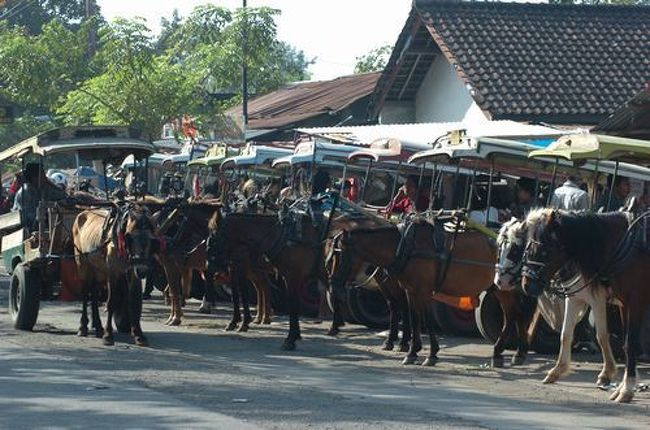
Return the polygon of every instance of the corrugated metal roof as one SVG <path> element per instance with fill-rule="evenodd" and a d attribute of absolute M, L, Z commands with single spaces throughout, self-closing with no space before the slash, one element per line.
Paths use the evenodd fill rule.
<path fill-rule="evenodd" d="M 248 108 L 249 120 L 248 127 L 255 129 L 273 129 L 293 124 L 306 119 L 331 112 L 337 112 L 347 107 L 356 101 L 371 94 L 375 88 L 380 72 L 374 72 L 340 77 L 332 80 L 322 81 L 305 82 L 288 85 L 273 92 L 253 99 L 249 103 Z M 225 114 L 239 122 L 241 118 L 242 107 L 239 105 L 228 110 Z"/>
<path fill-rule="evenodd" d="M 647 83 L 646 89 L 638 94 L 622 106 L 597 126 L 593 131 L 602 132 L 615 135 L 643 139 L 650 139 L 650 82 Z"/>
<path fill-rule="evenodd" d="M 366 145 L 377 139 L 388 138 L 396 138 L 404 143 L 416 146 L 432 144 L 437 138 L 455 130 L 466 130 L 467 136 L 480 137 L 526 137 L 559 136 L 567 133 L 567 131 L 540 125 L 533 125 L 506 120 L 496 121 L 491 121 L 487 121 L 469 123 L 459 122 L 430 123 L 384 124 L 364 126 L 321 127 L 317 128 L 298 128 L 298 132 L 314 136 L 321 136 L 327 138 L 332 137 L 332 140 L 340 140 L 345 136 L 351 144 Z"/>

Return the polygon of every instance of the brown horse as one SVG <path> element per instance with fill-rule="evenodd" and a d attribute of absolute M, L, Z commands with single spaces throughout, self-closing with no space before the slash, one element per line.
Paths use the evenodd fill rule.
<path fill-rule="evenodd" d="M 76 293 L 84 299 L 79 334 L 83 336 L 87 335 L 87 298 L 91 299 L 93 327 L 97 336 L 101 336 L 101 322 L 98 309 L 99 292 L 97 285 L 103 285 L 107 290 L 107 303 L 108 315 L 103 337 L 105 345 L 113 345 L 113 314 L 117 308 L 126 304 L 131 327 L 131 333 L 137 345 L 146 345 L 147 341 L 142 331 L 140 324 L 142 305 L 142 295 L 141 282 L 147 275 L 149 261 L 153 253 L 158 251 L 159 242 L 155 233 L 153 222 L 146 208 L 133 204 L 114 209 L 92 209 L 81 212 L 75 219 L 72 230 L 76 264 L 82 290 Z"/>
<path fill-rule="evenodd" d="M 493 272 L 493 265 L 496 255 L 495 248 L 482 233 L 468 231 L 455 234 L 443 234 L 447 250 L 455 241 L 453 254 L 446 256 L 438 254 L 434 236 L 434 227 L 427 222 L 416 220 L 411 224 L 413 243 L 405 245 L 411 251 L 401 256 L 399 250 L 404 248 L 401 235 L 397 228 L 392 226 L 372 229 L 354 229 L 343 235 L 340 245 L 343 252 L 349 252 L 357 255 L 359 259 L 380 267 L 386 268 L 389 274 L 398 280 L 408 297 L 412 335 L 410 348 L 403 364 L 413 364 L 417 359 L 417 354 L 422 348 L 420 336 L 420 316 L 424 316 L 425 324 L 428 329 L 430 338 L 430 353 L 422 365 L 434 365 L 437 360 L 438 345 L 434 330 L 434 321 L 430 311 L 434 294 L 441 294 L 454 297 L 475 297 L 492 284 Z"/>
<path fill-rule="evenodd" d="M 300 215 L 294 218 L 294 222 L 280 222 L 278 215 L 248 214 L 235 213 L 224 216 L 218 210 L 210 222 L 211 234 L 208 245 L 208 261 L 209 273 L 224 273 L 230 271 L 234 282 L 240 284 L 249 276 L 251 266 L 265 259 L 269 261 L 285 281 L 290 322 L 289 333 L 283 344 L 285 350 L 295 350 L 295 341 L 300 339 L 299 314 L 299 293 L 301 288 L 305 288 L 309 280 L 315 276 L 324 277 L 324 271 L 319 233 L 307 216 Z"/>
<path fill-rule="evenodd" d="M 183 315 L 182 306 L 182 301 L 190 296 L 192 276 L 194 271 L 202 271 L 206 270 L 205 247 L 205 242 L 208 235 L 208 221 L 221 205 L 215 202 L 189 202 L 181 201 L 163 208 L 153 216 L 160 230 L 159 234 L 165 238 L 165 252 L 158 253 L 156 257 L 164 271 L 168 285 L 167 290 L 171 304 L 171 312 L 166 324 L 174 326 L 181 324 Z M 209 283 L 212 279 L 206 279 Z"/>
<path fill-rule="evenodd" d="M 621 301 L 625 312 L 626 354 L 626 368 L 623 382 L 612 394 L 611 399 L 620 402 L 630 402 L 634 396 L 636 381 L 636 358 L 644 310 L 650 302 L 650 290 L 646 289 L 645 281 L 650 274 L 650 253 L 635 240 L 637 234 L 646 234 L 641 228 L 641 217 L 633 221 L 631 213 L 619 212 L 599 214 L 544 209 L 528 214 L 527 245 L 524 258 L 522 286 L 527 293 L 536 296 L 544 289 L 556 289 L 555 278 L 563 268 L 570 267 L 577 270 L 582 276 L 580 283 L 561 293 L 569 295 L 586 289 L 593 290 L 609 286 L 611 293 Z"/>
<path fill-rule="evenodd" d="M 326 265 L 329 273 L 329 281 L 330 291 L 333 298 L 333 322 L 328 334 L 337 335 L 343 323 L 340 309 L 342 305 L 345 286 L 350 283 L 356 281 L 366 285 L 370 288 L 377 288 L 385 299 L 389 310 L 389 335 L 382 347 L 383 350 L 393 350 L 395 343 L 398 339 L 400 318 L 404 323 L 403 334 L 400 346 L 400 352 L 407 352 L 411 334 L 408 304 L 405 293 L 395 278 L 386 274 L 382 268 L 370 266 L 355 253 L 343 253 L 340 243 L 344 232 L 340 231 L 331 242 L 330 256 Z"/>

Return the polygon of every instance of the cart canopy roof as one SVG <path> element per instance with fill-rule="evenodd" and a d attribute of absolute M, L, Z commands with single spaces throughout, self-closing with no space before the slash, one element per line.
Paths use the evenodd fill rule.
<path fill-rule="evenodd" d="M 88 159 L 109 161 L 114 164 L 121 163 L 127 155 L 133 154 L 138 158 L 144 158 L 154 153 L 154 147 L 152 143 L 140 139 L 140 135 L 137 131 L 121 126 L 83 126 L 79 127 L 64 127 L 51 130 L 32 137 L 0 153 L 0 161 L 5 161 L 9 159 L 22 157 L 29 154 L 44 156 L 59 153 L 72 152 Z"/>
<path fill-rule="evenodd" d="M 588 160 L 612 160 L 645 165 L 650 164 L 650 141 L 626 138 L 606 135 L 590 134 L 585 133 L 563 136 L 544 149 L 532 151 L 529 156 L 533 158 L 542 157 L 560 158 L 574 162 Z"/>
<path fill-rule="evenodd" d="M 229 157 L 235 156 L 240 153 L 240 149 L 238 148 L 229 147 L 224 145 L 215 145 L 208 149 L 203 157 L 196 158 L 188 162 L 188 166 L 209 166 L 220 165 L 223 161 Z"/>
<path fill-rule="evenodd" d="M 288 155 L 292 153 L 292 149 L 260 145 L 248 145 L 243 151 L 241 155 L 230 157 L 223 161 L 221 165 L 221 169 L 232 168 L 238 166 L 266 165 L 268 166 L 276 159 Z"/>

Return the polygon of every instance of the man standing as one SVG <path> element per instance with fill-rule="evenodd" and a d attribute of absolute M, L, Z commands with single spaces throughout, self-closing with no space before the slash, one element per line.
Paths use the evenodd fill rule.
<path fill-rule="evenodd" d="M 568 176 L 565 182 L 555 190 L 551 199 L 551 206 L 557 208 L 567 210 L 589 210 L 589 198 L 588 193 L 580 188 L 576 183 L 576 176 Z"/>

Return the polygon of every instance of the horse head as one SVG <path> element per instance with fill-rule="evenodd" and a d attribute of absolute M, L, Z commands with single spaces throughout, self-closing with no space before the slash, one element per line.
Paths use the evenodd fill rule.
<path fill-rule="evenodd" d="M 530 213 L 526 219 L 527 241 L 523 257 L 522 278 L 522 287 L 525 293 L 531 296 L 536 297 L 540 295 L 544 289 L 548 288 L 554 276 L 565 264 L 567 260 L 566 249 L 561 239 L 562 215 L 558 210 L 550 209 L 541 209 Z"/>
<path fill-rule="evenodd" d="M 145 206 L 131 206 L 127 211 L 122 229 L 123 239 L 123 251 L 127 259 L 129 264 L 133 269 L 135 274 L 139 279 L 143 279 L 147 276 L 150 260 L 153 254 L 159 251 L 162 245 L 155 233 L 155 227 L 149 211 Z"/>
<path fill-rule="evenodd" d="M 499 289 L 506 290 L 514 290 L 521 279 L 522 262 L 526 241 L 526 223 L 515 218 L 513 218 L 501 227 L 497 240 L 498 254 L 495 269 L 494 283 Z"/>

